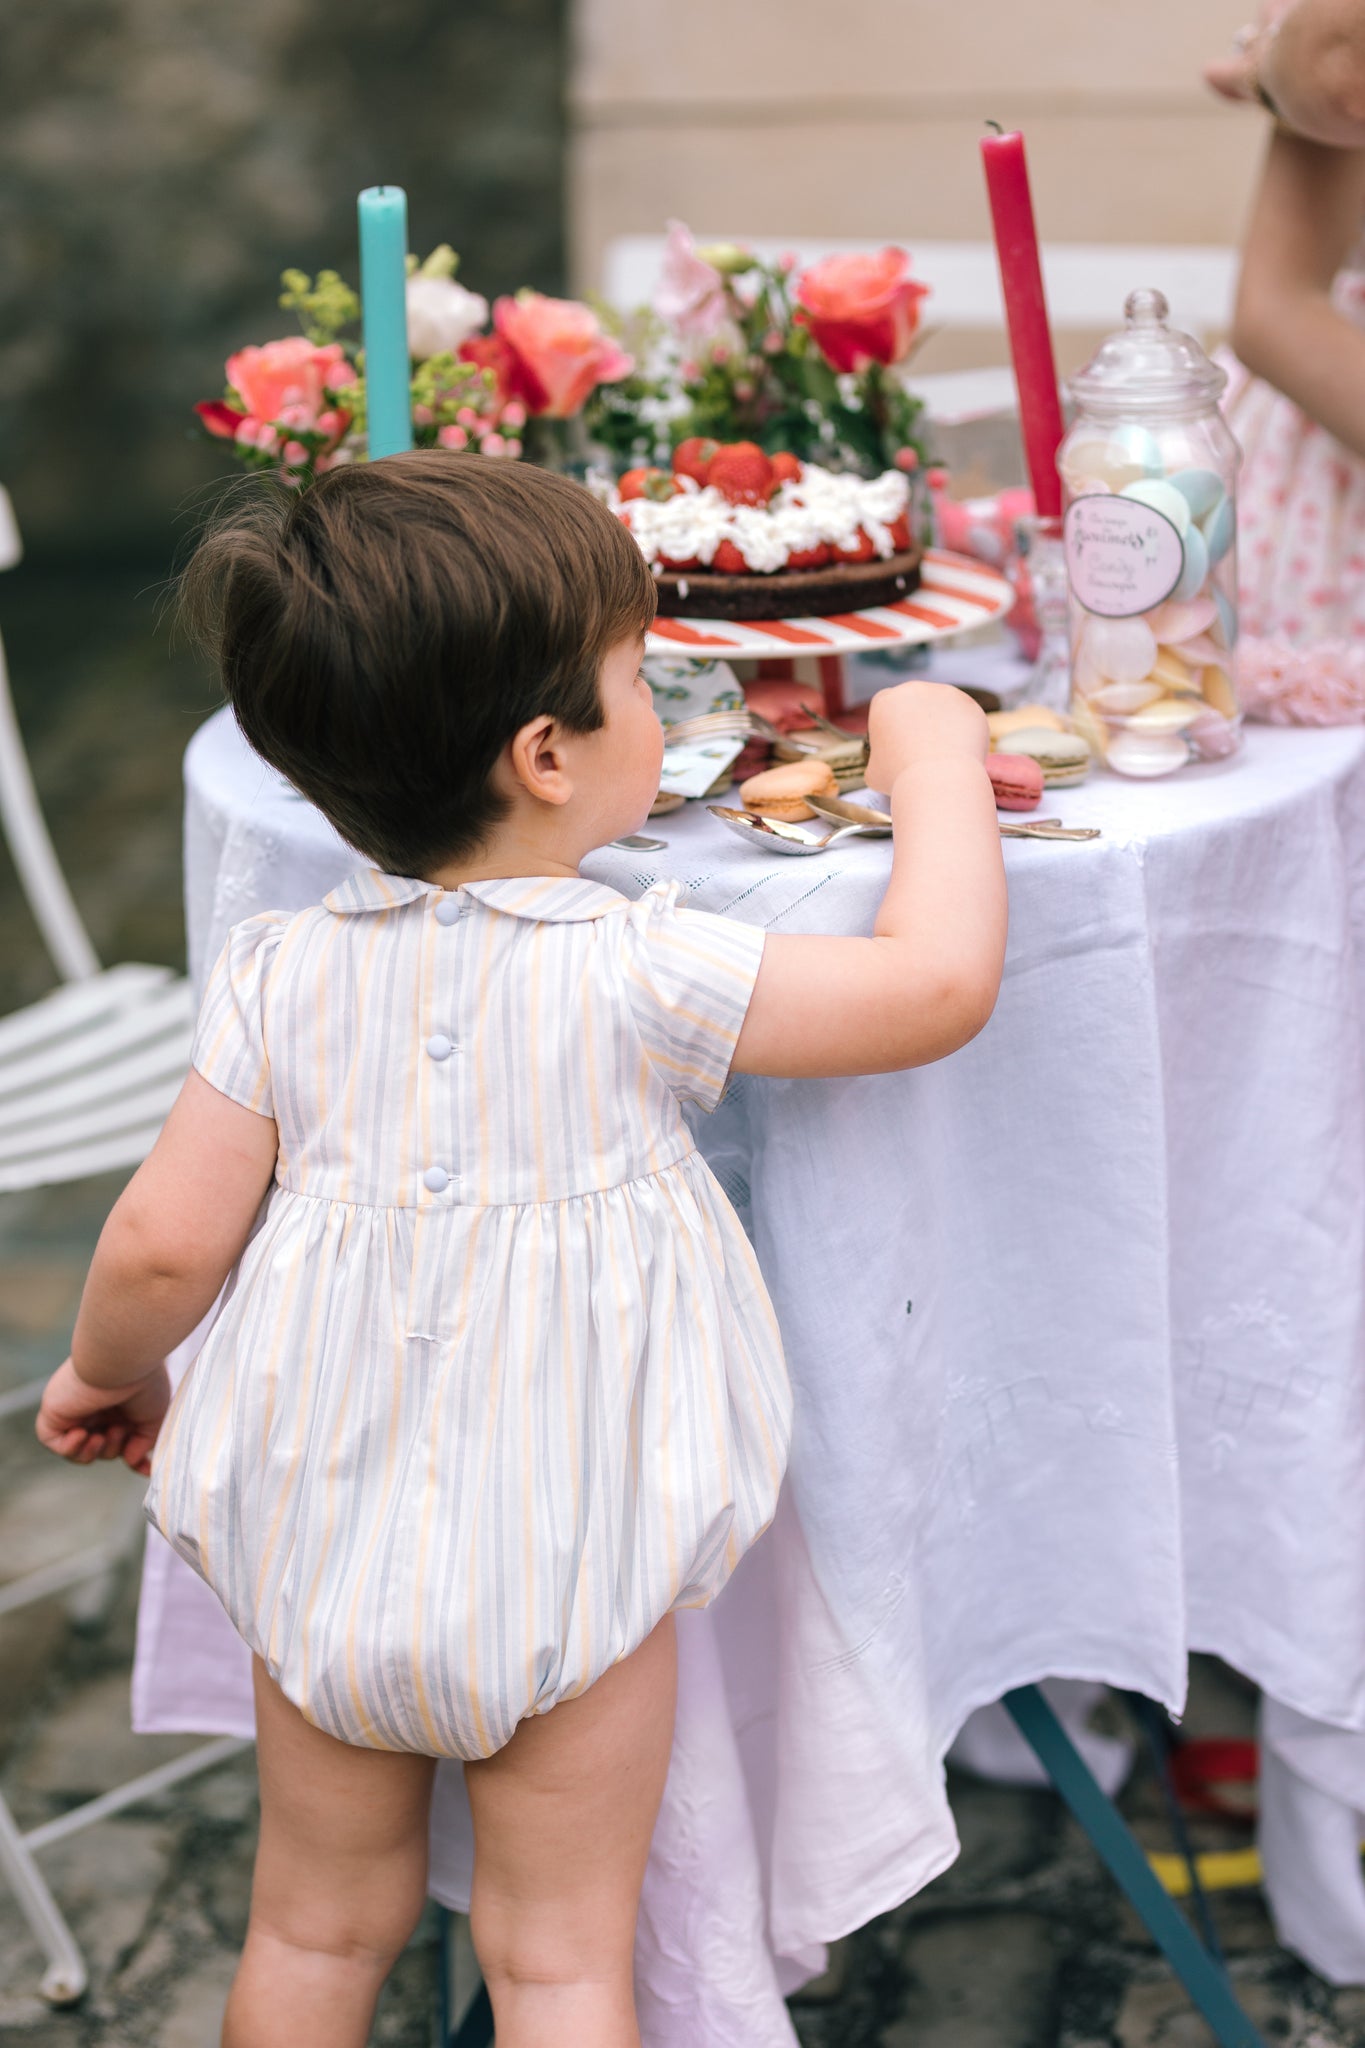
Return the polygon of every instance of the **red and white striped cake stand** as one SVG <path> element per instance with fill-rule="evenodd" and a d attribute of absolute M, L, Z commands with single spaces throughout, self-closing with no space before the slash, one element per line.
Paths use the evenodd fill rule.
<path fill-rule="evenodd" d="M 774 658 L 816 657 L 827 710 L 832 717 L 843 711 L 842 658 L 848 654 L 934 642 L 1007 616 L 1015 599 L 1008 579 L 978 562 L 940 549 L 929 549 L 923 559 L 920 586 L 910 596 L 891 604 L 843 614 L 741 622 L 698 618 L 656 618 L 647 639 L 649 654 L 694 655 L 704 659 L 760 659 L 770 674 Z"/>
<path fill-rule="evenodd" d="M 1012 607 L 1015 593 L 1006 578 L 974 560 L 933 548 L 924 555 L 920 585 L 913 594 L 893 604 L 839 615 L 739 622 L 698 618 L 656 618 L 650 633 L 648 651 L 657 654 L 694 652 L 701 657 L 757 658 L 799 654 L 843 654 L 934 641 L 1004 617 Z"/>

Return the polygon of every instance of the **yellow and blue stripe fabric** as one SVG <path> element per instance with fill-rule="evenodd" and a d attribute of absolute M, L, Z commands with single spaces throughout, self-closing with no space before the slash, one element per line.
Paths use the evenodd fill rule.
<path fill-rule="evenodd" d="M 470 1759 L 495 1753 L 522 1719 L 580 1694 L 675 1607 L 707 1604 L 772 1517 L 789 1445 L 790 1395 L 775 1319 L 747 1236 L 694 1146 L 681 1106 L 719 1101 L 762 957 L 761 930 L 680 906 L 675 884 L 631 901 L 583 879 L 487 879 L 454 890 L 362 870 L 309 912 L 261 915 L 235 927 L 207 988 L 193 1060 L 207 1082 L 278 1126 L 277 1181 L 159 1441 L 147 1513 L 220 1598 L 236 1628 L 311 1722 L 350 1744 Z"/>

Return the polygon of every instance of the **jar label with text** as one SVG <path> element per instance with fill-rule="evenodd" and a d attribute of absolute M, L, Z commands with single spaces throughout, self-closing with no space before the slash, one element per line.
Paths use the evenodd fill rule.
<path fill-rule="evenodd" d="M 1145 614 L 1168 598 L 1182 576 L 1184 561 L 1182 542 L 1176 526 L 1161 512 L 1129 497 L 1096 493 L 1075 499 L 1067 510 L 1064 529 L 1067 570 L 1073 596 L 1087 610 L 1111 619 Z"/>

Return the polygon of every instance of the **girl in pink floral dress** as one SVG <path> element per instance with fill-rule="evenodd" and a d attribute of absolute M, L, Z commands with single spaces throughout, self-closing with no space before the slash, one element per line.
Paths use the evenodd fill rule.
<path fill-rule="evenodd" d="M 1278 723 L 1335 724 L 1365 720 L 1365 245 L 1365 151 L 1315 143 L 1278 126 L 1272 135 L 1246 241 L 1228 367 L 1227 417 L 1245 452 L 1240 484 L 1241 637 L 1238 653 L 1239 687 L 1248 713 Z"/>

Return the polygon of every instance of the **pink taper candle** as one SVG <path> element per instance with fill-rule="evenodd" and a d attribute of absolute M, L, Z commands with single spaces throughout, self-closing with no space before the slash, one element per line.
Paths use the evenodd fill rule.
<path fill-rule="evenodd" d="M 1020 425 L 1038 516 L 1056 519 L 1061 513 L 1061 487 L 1055 457 L 1064 429 L 1022 134 L 997 132 L 981 142 L 1019 403 Z"/>

